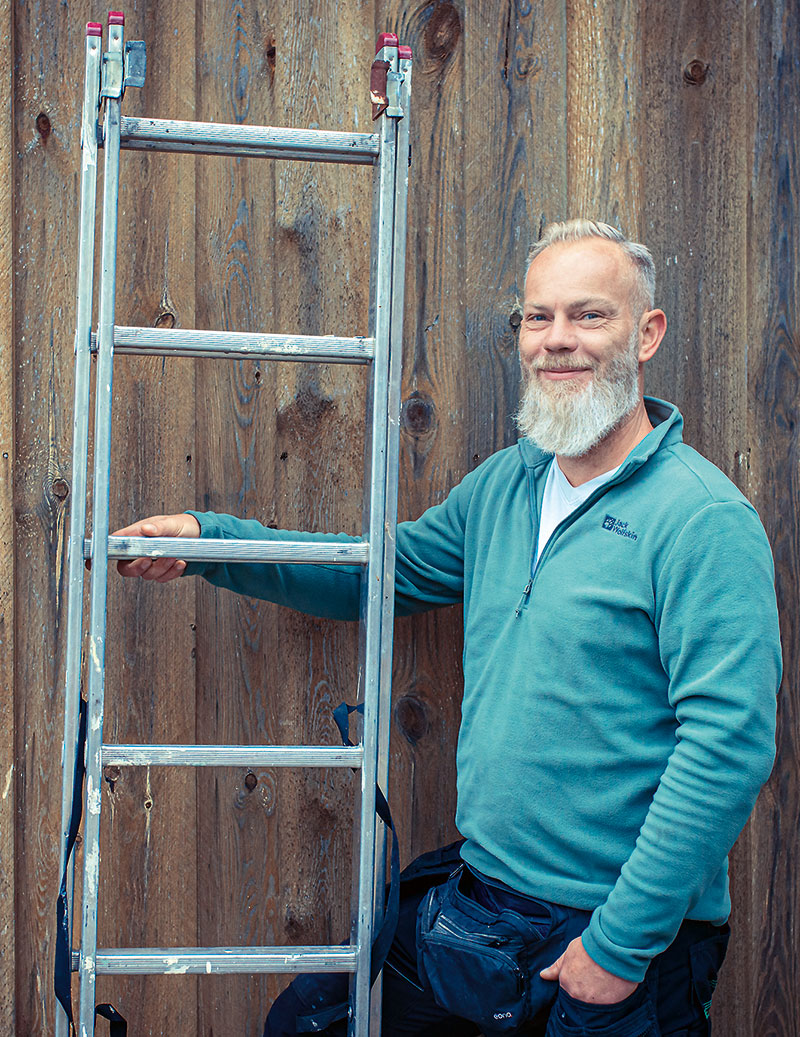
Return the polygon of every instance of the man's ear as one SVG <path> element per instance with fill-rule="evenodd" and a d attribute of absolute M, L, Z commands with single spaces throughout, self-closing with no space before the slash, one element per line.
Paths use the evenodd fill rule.
<path fill-rule="evenodd" d="M 654 309 L 644 313 L 640 321 L 639 330 L 639 363 L 646 363 L 655 355 L 664 337 L 667 326 L 667 317 L 662 309 Z"/>

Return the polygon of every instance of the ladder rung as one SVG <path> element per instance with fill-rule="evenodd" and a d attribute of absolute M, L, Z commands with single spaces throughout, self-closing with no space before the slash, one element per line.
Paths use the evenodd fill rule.
<path fill-rule="evenodd" d="M 115 326 L 113 340 L 116 353 L 138 355 L 180 355 L 190 357 L 259 358 L 290 361 L 294 360 L 349 363 L 367 363 L 374 358 L 374 339 L 365 337 L 309 336 L 194 330 Z M 96 349 L 94 334 L 91 346 Z"/>
<path fill-rule="evenodd" d="M 121 117 L 121 148 L 126 149 L 139 149 L 247 156 L 333 162 L 353 164 L 373 164 L 379 155 L 380 143 L 378 134 L 346 133 L 331 131 L 166 120 L 146 118 Z"/>
<path fill-rule="evenodd" d="M 104 744 L 101 750 L 102 765 L 137 766 L 149 765 L 164 766 L 180 765 L 193 766 L 237 766 L 310 767 L 361 767 L 364 753 L 360 746 L 346 747 L 312 746 L 264 746 L 160 744 Z"/>
<path fill-rule="evenodd" d="M 245 563 L 250 562 L 306 564 L 366 564 L 369 559 L 369 544 L 365 541 L 338 542 L 272 541 L 160 537 L 123 537 L 109 536 L 108 541 L 108 555 L 109 559 L 177 557 L 187 561 Z M 84 539 L 84 558 L 91 558 L 91 539 Z"/>
<path fill-rule="evenodd" d="M 295 947 L 226 947 L 202 949 L 190 948 L 167 948 L 97 949 L 95 973 L 104 974 L 200 974 L 326 972 L 354 972 L 356 967 L 356 949 L 346 946 L 299 946 Z M 79 952 L 72 951 L 72 971 L 79 970 Z"/>

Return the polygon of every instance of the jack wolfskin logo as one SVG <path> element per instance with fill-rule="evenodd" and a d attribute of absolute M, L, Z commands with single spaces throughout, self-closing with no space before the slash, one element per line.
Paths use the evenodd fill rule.
<path fill-rule="evenodd" d="M 634 541 L 638 540 L 638 534 L 629 528 L 628 523 L 607 514 L 604 519 L 602 525 L 603 529 L 614 533 L 618 535 Z"/>

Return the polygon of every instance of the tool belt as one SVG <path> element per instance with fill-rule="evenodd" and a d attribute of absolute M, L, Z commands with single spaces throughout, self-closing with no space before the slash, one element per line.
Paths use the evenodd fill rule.
<path fill-rule="evenodd" d="M 432 888 L 421 902 L 417 918 L 418 971 L 421 981 L 429 986 L 438 1005 L 453 1014 L 475 1022 L 485 1035 L 512 1033 L 554 1001 L 558 984 L 542 980 L 538 972 L 556 960 L 574 934 L 563 916 L 546 922 L 534 921 L 511 909 L 494 912 L 483 907 L 464 892 L 471 875 L 462 863 L 443 884 Z"/>

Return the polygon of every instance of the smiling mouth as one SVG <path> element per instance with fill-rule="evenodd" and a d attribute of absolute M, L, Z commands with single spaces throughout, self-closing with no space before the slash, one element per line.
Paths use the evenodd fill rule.
<path fill-rule="evenodd" d="M 573 367 L 569 368 L 561 367 L 540 367 L 536 369 L 537 373 L 545 377 L 558 379 L 574 377 L 583 373 L 591 372 L 593 368 L 587 367 Z"/>

